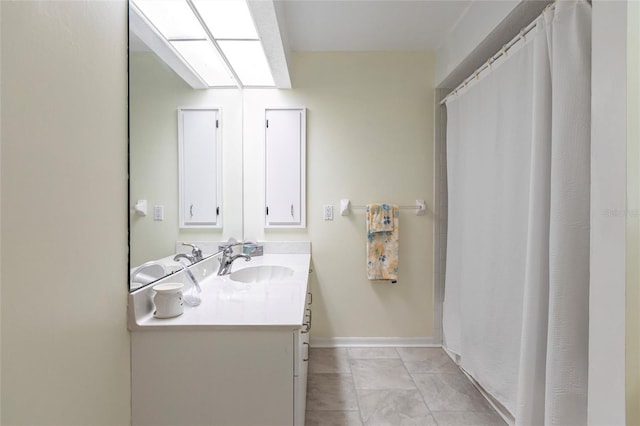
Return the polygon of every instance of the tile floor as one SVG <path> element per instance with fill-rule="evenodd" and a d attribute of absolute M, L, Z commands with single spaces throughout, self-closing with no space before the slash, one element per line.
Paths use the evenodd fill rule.
<path fill-rule="evenodd" d="M 500 417 L 445 353 L 441 348 L 315 348 L 311 348 L 307 391 L 306 426 L 400 425 L 506 425 Z"/>

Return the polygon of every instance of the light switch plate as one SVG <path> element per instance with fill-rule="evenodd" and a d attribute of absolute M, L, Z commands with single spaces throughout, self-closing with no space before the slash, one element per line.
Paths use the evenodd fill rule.
<path fill-rule="evenodd" d="M 162 205 L 155 205 L 154 208 L 154 220 L 156 221 L 160 221 L 164 220 L 164 206 Z"/>
<path fill-rule="evenodd" d="M 333 205 L 325 205 L 323 206 L 324 220 L 333 220 Z"/>

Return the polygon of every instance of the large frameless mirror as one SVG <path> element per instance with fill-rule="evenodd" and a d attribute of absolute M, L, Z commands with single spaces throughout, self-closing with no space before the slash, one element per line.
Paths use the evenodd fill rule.
<path fill-rule="evenodd" d="M 146 35 L 140 25 L 149 23 L 141 21 L 140 10 L 133 10 L 136 4 L 130 1 L 129 40 L 129 137 L 130 178 L 129 182 L 130 218 L 130 291 L 180 269 L 179 264 L 172 259 L 179 252 L 190 254 L 193 248 L 180 244 L 184 242 L 198 244 L 205 256 L 216 250 L 218 241 L 225 241 L 231 237 L 243 239 L 242 138 L 242 93 L 232 81 L 225 88 L 194 88 L 198 83 L 185 78 L 184 65 L 173 63 L 170 55 L 158 53 L 158 34 Z M 204 203 L 210 213 L 199 227 L 197 217 L 198 203 L 183 199 L 196 193 L 206 198 L 213 187 L 215 203 Z M 216 149 L 205 146 L 211 138 L 192 138 L 193 134 L 208 134 L 215 132 Z M 160 1 L 155 3 L 168 7 L 181 2 Z M 190 114 L 186 120 L 180 114 L 185 111 L 196 111 L 202 114 Z M 192 173 L 197 163 L 203 173 Z M 166 10 L 168 15 L 178 16 L 180 12 Z M 209 123 L 207 114 L 214 116 L 215 123 Z M 191 78 L 200 78 L 191 68 Z M 213 186 L 210 180 L 213 175 L 217 179 Z"/>

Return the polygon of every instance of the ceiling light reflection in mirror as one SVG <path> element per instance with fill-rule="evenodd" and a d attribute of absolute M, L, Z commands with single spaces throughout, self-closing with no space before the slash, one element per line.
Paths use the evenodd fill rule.
<path fill-rule="evenodd" d="M 275 87 L 274 80 L 247 4 L 245 0 L 130 0 L 171 47 L 172 46 L 184 62 L 199 75 L 209 87 L 249 86 L 260 87 Z"/>
<path fill-rule="evenodd" d="M 187 3 L 183 0 L 131 0 L 155 27 L 165 39 L 169 40 L 174 39 L 206 39 L 206 34 L 196 17 Z"/>
<path fill-rule="evenodd" d="M 247 4 L 244 0 L 192 0 L 202 18 L 216 40 L 227 39 L 258 40 L 259 38 Z"/>
<path fill-rule="evenodd" d="M 235 82 L 224 65 L 214 47 L 208 41 L 194 40 L 177 40 L 170 43 L 190 65 L 204 80 L 210 87 L 217 86 L 236 86 Z"/>
<path fill-rule="evenodd" d="M 266 86 L 270 87 L 275 85 L 267 60 L 261 45 L 260 41 L 232 41 L 222 40 L 218 42 L 221 49 L 243 84 L 247 86 Z"/>

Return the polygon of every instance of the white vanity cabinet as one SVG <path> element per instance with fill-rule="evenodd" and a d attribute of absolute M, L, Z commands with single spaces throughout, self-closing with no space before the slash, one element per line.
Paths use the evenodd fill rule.
<path fill-rule="evenodd" d="M 132 424 L 153 426 L 204 425 L 246 426 L 267 425 L 279 426 L 304 424 L 304 405 L 300 409 L 299 400 L 306 391 L 306 373 L 307 357 L 301 359 L 300 354 L 308 355 L 308 345 L 297 346 L 300 331 L 252 329 L 248 330 L 184 331 L 134 332 L 132 338 Z"/>
<path fill-rule="evenodd" d="M 309 337 L 312 321 L 311 307 L 312 297 L 309 292 L 310 244 L 295 242 L 277 246 L 285 252 L 304 246 L 306 251 L 299 254 L 275 254 L 269 252 L 276 243 L 265 244 L 265 254 L 249 261 L 235 264 L 236 271 L 245 268 L 279 265 L 292 269 L 292 275 L 254 283 L 232 282 L 230 276 L 220 277 L 215 275 L 217 261 L 214 256 L 192 266 L 192 274 L 201 278 L 202 303 L 196 307 L 185 306 L 183 315 L 167 319 L 153 318 L 155 293 L 150 285 L 129 294 L 129 329 L 131 333 L 131 368 L 132 425 L 179 426 L 213 425 L 236 426 L 304 426 L 309 350 Z M 182 271 L 165 278 L 159 282 L 183 282 Z"/>
<path fill-rule="evenodd" d="M 273 108 L 265 110 L 265 176 L 264 180 L 265 190 L 265 227 L 296 228 L 304 228 L 306 217 L 306 199 L 305 194 L 306 188 L 306 110 L 302 108 L 279 109 Z"/>
<path fill-rule="evenodd" d="M 297 356 L 294 365 L 294 426 L 303 426 L 305 419 L 308 370 L 310 351 L 309 334 L 312 322 L 312 312 L 311 307 L 312 299 L 312 295 L 309 291 L 306 301 L 305 314 L 305 322 L 303 328 L 297 331 L 294 335 L 294 345 L 297 351 Z"/>

